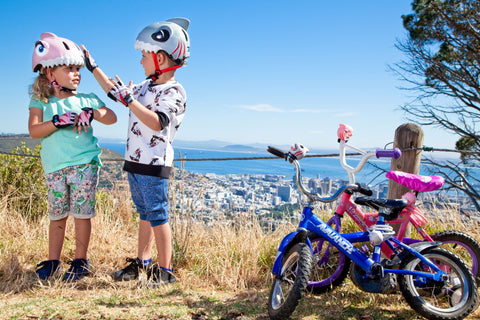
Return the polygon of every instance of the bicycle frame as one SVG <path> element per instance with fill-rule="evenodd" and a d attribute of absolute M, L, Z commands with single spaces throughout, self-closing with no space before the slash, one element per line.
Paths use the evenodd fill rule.
<path fill-rule="evenodd" d="M 415 230 L 420 234 L 425 241 L 434 241 L 422 227 L 427 221 L 419 209 L 412 203 L 400 212 L 398 218 L 388 222 L 400 224 L 400 228 L 396 237 L 398 240 L 406 242 L 408 244 L 420 241 L 416 239 L 404 238 L 409 222 L 414 226 Z M 335 213 L 340 216 L 343 216 L 346 212 L 365 232 L 370 227 L 375 224 L 378 218 L 378 212 L 364 212 L 351 200 L 352 194 L 344 193 L 339 204 L 336 209 Z"/>
<path fill-rule="evenodd" d="M 415 206 L 416 194 L 409 192 L 413 201 L 406 207 L 402 211 L 396 219 L 388 222 L 390 223 L 401 224 L 396 238 L 404 243 L 409 244 L 420 242 L 420 240 L 409 238 L 404 238 L 409 224 L 411 223 L 424 240 L 432 242 L 434 240 L 422 228 L 427 222 L 420 210 Z M 369 158 L 375 156 L 376 152 L 367 152 L 347 144 L 347 141 L 341 140 L 339 144 L 340 165 L 346 170 L 348 174 L 350 184 L 355 183 L 355 174 L 361 171 Z M 378 212 L 365 213 L 351 200 L 352 194 L 344 193 L 335 213 L 342 217 L 345 212 L 365 231 L 371 226 L 375 224 L 378 217 Z M 346 149 L 352 150 L 362 155 L 360 162 L 355 168 L 347 164 L 346 159 Z M 392 253 L 384 246 L 384 254 L 389 256 Z M 339 227 L 336 232 L 339 232 Z"/>
<path fill-rule="evenodd" d="M 321 236 L 348 257 L 369 275 L 378 275 L 372 271 L 372 267 L 380 262 L 381 244 L 376 245 L 371 259 L 359 249 L 352 244 L 370 241 L 369 232 L 362 232 L 346 233 L 340 234 L 315 215 L 310 205 L 307 205 L 303 210 L 301 219 L 297 230 L 286 236 L 282 241 L 279 247 L 272 271 L 275 276 L 279 277 L 281 272 L 283 257 L 288 250 L 290 245 L 295 243 L 294 238 L 304 236 L 312 251 L 312 246 L 309 239 L 305 236 L 307 231 L 311 231 Z M 401 248 L 406 251 L 415 256 L 435 271 L 435 273 L 382 268 L 382 273 L 405 274 L 419 276 L 418 279 L 440 281 L 446 276 L 446 273 L 429 260 L 424 257 L 416 250 L 394 238 L 389 238 L 383 242 L 393 251 L 397 252 Z M 425 242 L 424 247 L 436 246 L 436 243 L 431 243 Z M 384 224 L 383 217 L 379 217 L 377 224 Z"/>

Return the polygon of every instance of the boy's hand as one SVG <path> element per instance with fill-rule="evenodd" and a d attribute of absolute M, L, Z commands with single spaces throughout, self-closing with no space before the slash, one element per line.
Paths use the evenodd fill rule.
<path fill-rule="evenodd" d="M 133 93 L 131 87 L 131 83 L 127 86 L 123 84 L 123 83 L 118 76 L 116 76 L 117 80 L 117 82 L 109 92 L 108 95 L 111 99 L 117 102 L 119 102 L 126 106 L 133 102 Z"/>
<path fill-rule="evenodd" d="M 52 119 L 52 121 L 55 127 L 60 129 L 61 128 L 65 128 L 75 123 L 75 119 L 77 115 L 75 112 L 68 112 L 58 116 L 60 115 L 54 115 Z"/>
<path fill-rule="evenodd" d="M 98 66 L 95 61 L 90 55 L 88 50 L 86 49 L 84 45 L 81 45 L 82 49 L 84 53 L 84 57 L 85 65 L 88 70 L 93 73 L 94 69 L 98 67 Z"/>

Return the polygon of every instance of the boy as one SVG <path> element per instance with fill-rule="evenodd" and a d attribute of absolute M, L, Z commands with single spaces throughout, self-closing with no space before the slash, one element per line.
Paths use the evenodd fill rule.
<path fill-rule="evenodd" d="M 174 152 L 171 144 L 186 111 L 186 94 L 184 89 L 175 79 L 175 70 L 185 65 L 190 53 L 190 44 L 187 32 L 190 21 L 184 18 L 175 18 L 152 24 L 144 28 L 137 37 L 134 48 L 142 51 L 141 63 L 148 79 L 137 85 L 124 85 L 117 76 L 117 82 L 109 78 L 100 70 L 84 47 L 86 65 L 110 98 L 123 104 L 130 109 L 129 117 L 128 136 L 126 147 L 124 168 L 127 172 L 132 198 L 140 215 L 138 235 L 138 258 L 127 258 L 128 266 L 115 272 L 112 277 L 119 282 L 137 279 L 140 269 L 146 269 L 149 280 L 158 285 L 176 282 L 171 264 L 172 256 L 172 237 L 168 217 L 168 181 L 173 165 Z M 155 240 L 158 254 L 158 266 L 151 263 L 153 240 Z"/>

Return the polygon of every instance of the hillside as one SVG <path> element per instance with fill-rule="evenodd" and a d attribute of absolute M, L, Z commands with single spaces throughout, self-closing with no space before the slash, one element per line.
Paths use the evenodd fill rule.
<path fill-rule="evenodd" d="M 107 189 L 111 188 L 116 184 L 120 185 L 125 184 L 126 178 L 125 174 L 122 169 L 123 165 L 123 155 L 108 149 L 102 148 L 102 153 L 100 157 L 102 160 L 102 170 L 100 170 L 99 181 L 98 187 Z M 28 134 L 19 134 L 17 135 L 6 135 L 0 136 L 0 153 L 4 152 L 8 153 L 12 152 L 15 148 L 23 143 L 32 150 L 38 145 L 40 144 L 40 139 L 32 139 Z M 115 161 L 108 161 L 113 159 Z"/>
<path fill-rule="evenodd" d="M 40 144 L 40 139 L 33 139 L 27 134 L 20 134 L 16 135 L 4 135 L 0 136 L 0 151 L 3 152 L 12 152 L 14 148 L 21 145 L 22 142 L 25 142 L 26 146 L 32 149 L 34 149 L 36 145 Z"/>
<path fill-rule="evenodd" d="M 16 147 L 21 145 L 23 141 L 27 147 L 31 149 L 34 149 L 36 145 L 40 145 L 40 139 L 33 139 L 27 134 L 17 134 L 15 135 L 4 135 L 0 136 L 0 152 L 12 152 Z M 102 152 L 101 159 L 122 159 L 123 155 L 108 149 L 102 148 Z"/>

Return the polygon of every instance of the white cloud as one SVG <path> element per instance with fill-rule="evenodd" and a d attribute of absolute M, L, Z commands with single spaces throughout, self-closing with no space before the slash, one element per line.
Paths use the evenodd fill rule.
<path fill-rule="evenodd" d="M 286 111 L 273 106 L 268 104 L 258 104 L 254 105 L 240 105 L 239 107 L 244 109 L 251 110 L 259 112 L 277 112 L 306 113 L 312 113 L 310 114 L 319 113 L 323 113 L 327 112 L 326 110 L 318 109 L 311 109 L 301 108 L 297 109 L 289 110 Z"/>
<path fill-rule="evenodd" d="M 297 113 L 322 113 L 326 112 L 326 110 L 318 109 L 320 110 L 310 109 L 296 109 L 292 110 L 292 112 Z"/>
<path fill-rule="evenodd" d="M 256 111 L 261 112 L 283 112 L 283 110 L 279 109 L 268 104 L 258 104 L 256 105 L 241 105 L 240 108 Z"/>
<path fill-rule="evenodd" d="M 339 113 L 334 115 L 334 116 L 339 117 L 351 117 L 357 115 L 357 112 L 346 112 L 342 113 Z"/>

